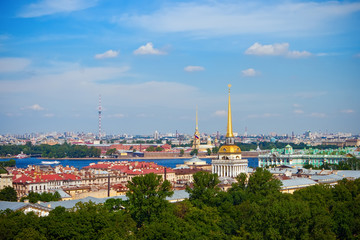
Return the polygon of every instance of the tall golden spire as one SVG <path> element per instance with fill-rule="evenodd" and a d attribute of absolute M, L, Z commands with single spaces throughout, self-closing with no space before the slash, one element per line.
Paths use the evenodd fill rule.
<path fill-rule="evenodd" d="M 234 137 L 232 127 L 232 118 L 231 109 L 230 92 L 231 84 L 228 84 L 229 89 L 229 93 L 228 108 L 228 117 L 227 128 L 227 132 L 226 136 L 227 138 L 230 137 Z"/>

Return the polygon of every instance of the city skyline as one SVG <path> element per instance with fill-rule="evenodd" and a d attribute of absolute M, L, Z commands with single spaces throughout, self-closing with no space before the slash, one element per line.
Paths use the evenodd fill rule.
<path fill-rule="evenodd" d="M 40 132 L 98 132 L 98 100 L 101 93 L 102 115 L 101 124 L 103 133 L 151 134 L 156 130 L 163 133 L 176 131 L 189 134 L 194 133 L 196 105 L 198 108 L 199 131 L 209 133 L 226 132 L 227 84 L 232 84 L 231 96 L 234 132 L 243 133 L 246 126 L 248 134 L 264 134 L 275 132 L 281 134 L 302 133 L 307 130 L 326 132 L 349 132 L 359 135 L 360 99 L 358 92 L 360 88 L 360 4 L 356 1 L 250 1 L 173 1 L 135 2 L 67 0 L 60 4 L 49 0 L 1 2 L 0 54 L 0 134 Z"/>

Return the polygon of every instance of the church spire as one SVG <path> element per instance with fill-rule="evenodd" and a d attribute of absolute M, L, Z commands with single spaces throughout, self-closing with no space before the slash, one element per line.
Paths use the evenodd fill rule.
<path fill-rule="evenodd" d="M 227 129 L 226 138 L 232 138 L 234 137 L 232 127 L 232 120 L 231 107 L 230 92 L 231 84 L 228 84 L 229 89 L 228 104 L 228 114 Z"/>

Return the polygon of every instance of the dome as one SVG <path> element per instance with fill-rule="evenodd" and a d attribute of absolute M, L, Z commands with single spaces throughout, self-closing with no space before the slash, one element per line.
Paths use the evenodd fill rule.
<path fill-rule="evenodd" d="M 224 145 L 220 147 L 219 152 L 219 153 L 223 153 L 227 154 L 232 153 L 241 153 L 241 150 L 239 146 L 235 145 Z"/>

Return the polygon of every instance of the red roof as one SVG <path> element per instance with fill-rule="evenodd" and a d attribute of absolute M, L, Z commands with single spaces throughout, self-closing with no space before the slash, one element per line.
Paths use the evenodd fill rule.
<path fill-rule="evenodd" d="M 82 179 L 78 176 L 74 174 L 64 174 L 62 175 L 64 180 L 80 180 Z"/>
<path fill-rule="evenodd" d="M 22 175 L 22 176 L 12 181 L 14 182 L 12 183 L 22 183 L 29 182 L 33 182 L 33 179 L 32 178 L 25 175 Z M 13 179 L 16 178 L 16 176 L 14 176 Z"/>

